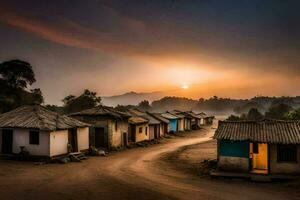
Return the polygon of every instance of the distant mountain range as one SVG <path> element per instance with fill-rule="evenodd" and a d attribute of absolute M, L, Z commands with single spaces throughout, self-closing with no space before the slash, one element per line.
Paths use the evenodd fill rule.
<path fill-rule="evenodd" d="M 164 95 L 163 92 L 156 91 L 158 92 L 141 93 L 133 92 L 134 91 L 123 94 L 112 96 L 102 97 L 102 103 L 105 105 L 109 106 L 126 105 L 136 105 L 142 101 L 144 100 L 148 100 L 151 103 L 153 101 L 161 99 Z"/>

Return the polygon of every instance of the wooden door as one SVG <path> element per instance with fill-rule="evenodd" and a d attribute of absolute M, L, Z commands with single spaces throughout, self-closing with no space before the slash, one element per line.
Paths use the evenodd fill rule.
<path fill-rule="evenodd" d="M 108 139 L 107 134 L 105 134 L 104 128 L 98 127 L 100 128 L 95 128 L 95 147 L 98 148 L 108 148 Z"/>
<path fill-rule="evenodd" d="M 72 147 L 72 152 L 78 152 L 78 148 L 77 133 L 77 129 L 69 129 L 68 132 L 68 142 Z"/>
<path fill-rule="evenodd" d="M 268 144 L 264 143 L 250 143 L 250 152 L 251 164 L 251 168 L 253 173 L 268 173 Z"/>
<path fill-rule="evenodd" d="M 132 142 L 136 142 L 136 126 L 134 125 L 130 125 L 130 141 Z"/>
<path fill-rule="evenodd" d="M 13 137 L 13 130 L 7 129 L 3 129 L 2 132 L 2 153 L 5 154 L 10 154 L 12 153 Z"/>
<path fill-rule="evenodd" d="M 124 131 L 122 135 L 123 139 L 123 146 L 128 146 L 128 139 L 126 131 L 125 133 Z"/>

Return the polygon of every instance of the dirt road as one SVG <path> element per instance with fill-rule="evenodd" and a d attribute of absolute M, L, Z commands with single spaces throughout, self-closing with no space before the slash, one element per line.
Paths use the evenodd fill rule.
<path fill-rule="evenodd" d="M 94 199 L 204 199 L 265 199 L 270 199 L 274 200 L 281 199 L 300 199 L 298 186 L 294 184 L 283 184 L 279 183 L 265 184 L 234 180 L 213 180 L 208 177 L 202 177 L 197 174 L 197 166 L 202 159 L 213 157 L 215 156 L 215 143 L 209 140 L 213 133 L 213 129 L 209 128 L 206 130 L 188 133 L 183 137 L 178 137 L 163 140 L 161 144 L 154 145 L 146 148 L 137 148 L 119 152 L 113 153 L 106 157 L 92 157 L 85 161 L 80 163 L 37 165 L 30 163 L 2 160 L 0 160 L 0 199 Z"/>

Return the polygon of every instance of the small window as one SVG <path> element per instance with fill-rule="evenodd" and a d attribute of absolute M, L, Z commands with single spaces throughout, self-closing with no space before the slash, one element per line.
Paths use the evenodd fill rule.
<path fill-rule="evenodd" d="M 147 136 L 148 131 L 148 127 L 145 127 L 145 133 Z"/>
<path fill-rule="evenodd" d="M 118 124 L 116 120 L 115 122 L 115 130 L 116 132 L 118 128 Z"/>
<path fill-rule="evenodd" d="M 142 127 L 139 128 L 139 133 L 140 133 L 144 132 L 142 131 Z"/>
<path fill-rule="evenodd" d="M 30 144 L 39 145 L 39 131 L 37 130 L 30 130 L 29 133 L 29 142 Z"/>
<path fill-rule="evenodd" d="M 258 143 L 253 143 L 253 152 L 254 154 L 258 154 L 259 152 Z"/>
<path fill-rule="evenodd" d="M 295 145 L 277 145 L 277 161 L 280 162 L 297 162 L 297 146 Z"/>

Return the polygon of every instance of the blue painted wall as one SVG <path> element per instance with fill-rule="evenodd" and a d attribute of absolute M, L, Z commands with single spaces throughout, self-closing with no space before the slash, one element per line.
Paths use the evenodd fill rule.
<path fill-rule="evenodd" d="M 238 141 L 224 140 L 220 140 L 219 143 L 219 152 L 221 156 L 239 157 L 249 158 L 249 150 L 250 146 L 249 142 L 245 141 Z"/>
<path fill-rule="evenodd" d="M 170 131 L 178 132 L 177 131 L 177 120 L 175 119 L 171 119 L 170 122 Z"/>

